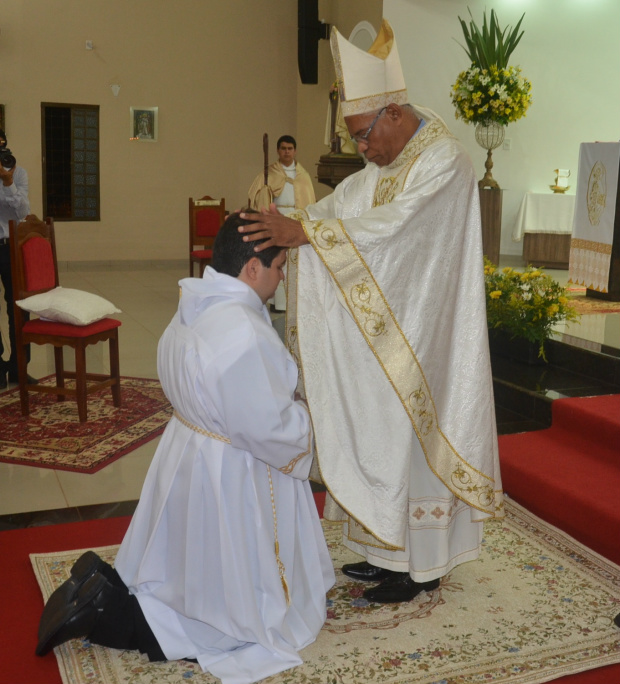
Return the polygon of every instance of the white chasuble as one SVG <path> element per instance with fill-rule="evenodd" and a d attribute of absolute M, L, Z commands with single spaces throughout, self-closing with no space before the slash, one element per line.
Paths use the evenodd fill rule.
<path fill-rule="evenodd" d="M 314 641 L 323 624 L 326 612 L 325 593 L 334 583 L 334 573 L 307 478 L 312 458 L 312 432 L 308 410 L 293 398 L 299 371 L 272 326 L 267 312 L 256 293 L 239 280 L 217 273 L 208 267 L 202 279 L 192 278 L 181 281 L 182 293 L 179 310 L 159 342 L 158 371 L 162 386 L 176 413 L 163 434 L 145 481 L 140 501 L 115 562 L 120 576 L 136 597 L 167 659 L 193 658 L 225 684 L 248 684 L 302 663 L 298 651 Z"/>
<path fill-rule="evenodd" d="M 503 514 L 502 497 L 486 321 L 478 187 L 468 156 L 439 119 L 425 110 L 425 124 L 391 165 L 380 168 L 370 162 L 365 169 L 343 181 L 330 196 L 306 209 L 302 225 L 311 244 L 294 251 L 289 258 L 289 309 L 287 313 L 287 342 L 302 367 L 302 379 L 315 430 L 316 453 L 321 477 L 333 498 L 348 516 L 345 541 L 353 548 L 386 549 L 400 559 L 404 552 L 415 575 L 422 579 L 427 572 L 442 572 L 477 553 L 481 526 L 474 525 L 466 548 L 451 539 L 441 566 L 421 548 L 411 548 L 414 530 L 440 529 L 446 538 L 453 537 L 458 520 L 478 521 Z"/>

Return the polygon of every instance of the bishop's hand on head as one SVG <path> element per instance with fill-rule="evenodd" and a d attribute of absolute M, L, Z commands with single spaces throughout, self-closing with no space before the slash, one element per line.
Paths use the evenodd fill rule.
<path fill-rule="evenodd" d="M 251 213 L 241 213 L 241 218 L 250 220 L 256 219 L 255 223 L 238 227 L 240 232 L 248 234 L 243 237 L 245 241 L 267 240 L 256 247 L 256 251 L 259 252 L 271 246 L 277 246 L 289 248 L 300 246 L 309 242 L 303 229 L 301 222 L 289 218 L 279 213 L 272 203 L 268 213 L 257 214 Z"/>

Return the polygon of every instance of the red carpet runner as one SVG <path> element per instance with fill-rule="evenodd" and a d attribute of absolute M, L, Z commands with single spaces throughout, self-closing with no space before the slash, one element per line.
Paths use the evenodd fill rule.
<path fill-rule="evenodd" d="M 499 437 L 501 469 L 504 489 L 508 495 L 536 515 L 564 531 L 598 553 L 620 565 L 620 395 L 555 400 L 552 406 L 552 427 L 544 430 Z"/>
<path fill-rule="evenodd" d="M 0 533 L 0 582 L 2 607 L 0 625 L 0 684 L 62 684 L 55 657 L 38 658 L 34 654 L 38 624 L 43 604 L 41 594 L 30 563 L 29 554 L 35 552 L 48 552 L 119 544 L 131 518 L 123 517 L 33 528 Z M 620 681 L 620 666 L 610 666 L 554 680 L 558 684 L 608 684 Z M 315 495 L 318 509 L 322 510 L 324 496 Z"/>

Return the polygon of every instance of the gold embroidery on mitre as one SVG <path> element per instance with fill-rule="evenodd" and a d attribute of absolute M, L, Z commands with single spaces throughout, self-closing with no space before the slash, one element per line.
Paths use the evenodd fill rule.
<path fill-rule="evenodd" d="M 407 104 L 408 100 L 408 95 L 406 90 L 399 90 L 365 96 L 360 98 L 347 100 L 343 88 L 340 89 L 341 107 L 343 116 L 347 117 L 359 114 L 366 114 L 380 109 L 387 106 L 392 103 L 403 105 Z"/>

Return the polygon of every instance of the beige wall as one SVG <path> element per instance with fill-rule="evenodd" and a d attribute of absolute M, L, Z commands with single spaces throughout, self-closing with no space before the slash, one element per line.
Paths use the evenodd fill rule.
<path fill-rule="evenodd" d="M 56 222 L 59 261 L 183 259 L 187 252 L 187 202 L 189 196 L 225 196 L 229 210 L 244 206 L 250 181 L 262 167 L 262 134 L 269 133 L 273 157 L 276 137 L 289 132 L 298 138 L 300 162 L 315 176 L 318 157 L 328 150 L 323 145 L 328 88 L 334 76 L 328 41 L 320 41 L 320 84 L 301 86 L 297 66 L 297 2 L 293 0 L 177 0 L 14 0 L 3 4 L 0 32 L 0 102 L 5 105 L 9 146 L 29 174 L 32 212 L 42 216 L 41 145 L 41 102 L 100 105 L 101 153 L 101 222 Z M 379 24 L 382 3 L 377 0 L 352 1 L 320 0 L 320 17 L 349 31 L 360 18 Z M 129 141 L 129 107 L 159 106 L 159 142 L 152 143 Z M 118 97 L 113 96 L 111 84 L 121 85 Z M 315 183 L 320 197 L 330 190 Z M 93 42 L 93 51 L 84 49 L 87 39 Z"/>

